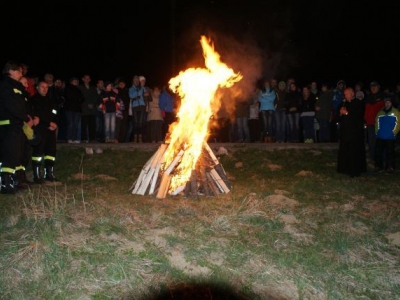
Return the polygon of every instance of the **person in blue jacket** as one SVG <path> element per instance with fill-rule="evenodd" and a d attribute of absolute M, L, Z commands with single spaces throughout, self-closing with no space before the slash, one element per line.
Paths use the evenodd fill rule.
<path fill-rule="evenodd" d="M 270 83 L 267 79 L 264 83 L 264 87 L 260 90 L 258 96 L 258 100 L 260 104 L 260 116 L 262 124 L 264 143 L 272 143 L 272 135 L 275 107 L 276 93 L 271 87 Z"/>
<path fill-rule="evenodd" d="M 375 131 L 376 135 L 375 154 L 375 170 L 378 172 L 384 172 L 384 159 L 385 161 L 385 169 L 388 174 L 393 173 L 395 169 L 395 157 L 396 137 L 400 129 L 400 113 L 397 109 L 393 107 L 393 99 L 390 97 L 386 97 L 384 100 L 384 106 L 378 113 L 375 120 Z"/>

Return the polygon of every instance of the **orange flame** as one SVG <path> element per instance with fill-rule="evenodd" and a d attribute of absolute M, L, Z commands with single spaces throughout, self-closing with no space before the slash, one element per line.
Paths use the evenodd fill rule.
<path fill-rule="evenodd" d="M 215 95 L 219 87 L 230 87 L 235 83 L 242 79 L 242 75 L 234 73 L 234 71 L 225 64 L 220 61 L 220 55 L 214 51 L 214 46 L 205 36 L 201 36 L 201 42 L 206 68 L 191 68 L 180 72 L 178 76 L 170 79 L 169 86 L 173 91 L 178 93 L 181 98 L 181 104 L 180 109 L 177 115 L 179 121 L 175 123 L 170 127 L 169 134 L 169 145 L 164 157 L 164 163 L 163 170 L 167 169 L 179 151 L 184 150 L 184 153 L 179 164 L 172 175 L 169 191 L 174 191 L 178 188 L 184 186 L 189 179 L 192 171 L 195 167 L 202 150 L 203 143 L 206 139 L 208 132 L 208 125 L 212 112 L 212 106 L 216 104 Z"/>

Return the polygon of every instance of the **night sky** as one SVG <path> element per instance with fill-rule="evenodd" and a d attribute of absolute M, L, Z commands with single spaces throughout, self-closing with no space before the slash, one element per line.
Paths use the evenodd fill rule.
<path fill-rule="evenodd" d="M 1 24 L 2 48 L 0 61 L 3 65 L 9 59 L 20 60 L 28 64 L 30 74 L 41 77 L 47 72 L 67 80 L 73 76 L 80 77 L 87 72 L 95 79 L 113 80 L 117 77 L 124 77 L 130 82 L 134 75 L 145 75 L 150 86 L 164 84 L 181 70 L 191 67 L 204 67 L 204 62 L 199 41 L 202 34 L 214 40 L 216 50 L 221 54 L 221 59 L 236 71 L 240 71 L 249 82 L 256 84 L 264 78 L 276 77 L 281 81 L 293 76 L 301 85 L 313 81 L 334 83 L 343 78 L 350 86 L 361 80 L 366 84 L 375 79 L 386 87 L 400 82 L 400 56 L 397 43 L 400 26 L 399 16 L 400 4 L 386 4 L 390 1 L 373 1 L 371 5 L 362 1 L 344 1 L 340 0 L 312 1 L 267 0 L 261 1 L 214 1 L 178 0 L 150 1 L 141 0 L 129 3 L 108 1 L 90 5 L 58 2 L 27 7 L 18 0 L 2 9 Z"/>

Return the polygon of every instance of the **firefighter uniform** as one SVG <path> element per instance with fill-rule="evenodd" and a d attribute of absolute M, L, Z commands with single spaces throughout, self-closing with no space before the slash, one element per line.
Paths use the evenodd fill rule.
<path fill-rule="evenodd" d="M 31 156 L 31 145 L 37 143 L 41 139 L 38 135 L 34 133 L 33 129 L 29 127 L 25 122 L 23 126 L 24 136 L 22 142 L 20 146 L 21 156 L 21 160 L 19 165 L 17 165 L 15 173 L 13 178 L 14 180 L 14 186 L 18 189 L 25 189 L 29 187 L 32 183 L 26 177 L 26 168 L 30 162 Z M 30 96 L 25 87 L 24 93 L 26 101 L 25 100 L 25 105 L 28 115 L 32 117 L 32 109 L 29 100 Z"/>
<path fill-rule="evenodd" d="M 29 99 L 31 104 L 34 117 L 40 117 L 40 123 L 34 127 L 36 132 L 38 133 L 41 139 L 39 145 L 32 145 L 32 165 L 34 180 L 34 182 L 40 184 L 46 181 L 54 182 L 57 181 L 54 175 L 54 165 L 56 157 L 56 130 L 49 129 L 51 122 L 57 124 L 57 108 L 56 103 L 53 102 L 47 94 L 47 89 L 45 92 L 41 92 L 41 88 L 38 86 L 38 93 Z M 43 163 L 44 160 L 44 176 L 42 176 L 41 168 Z M 47 83 L 39 83 L 39 85 L 44 84 L 47 86 Z"/>
<path fill-rule="evenodd" d="M 27 113 L 25 105 L 26 98 L 23 92 L 24 88 L 20 82 L 6 75 L 0 84 L 0 146 L 1 154 L 0 161 L 2 162 L 1 167 L 1 193 L 11 194 L 15 193 L 13 177 L 17 166 L 20 165 L 22 153 L 21 146 L 25 138 L 23 130 L 24 122 L 28 123 L 31 120 Z M 10 64 L 11 68 L 15 68 L 17 66 Z"/>

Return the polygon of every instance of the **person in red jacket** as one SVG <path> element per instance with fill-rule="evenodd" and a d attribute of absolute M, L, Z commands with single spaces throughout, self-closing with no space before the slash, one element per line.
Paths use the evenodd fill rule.
<path fill-rule="evenodd" d="M 370 94 L 366 97 L 365 108 L 364 119 L 366 127 L 367 134 L 367 138 L 368 150 L 370 159 L 374 162 L 375 160 L 375 145 L 376 141 L 375 128 L 375 120 L 377 113 L 381 110 L 384 105 L 384 95 L 380 90 L 380 86 L 378 82 L 374 81 L 370 83 Z"/>

